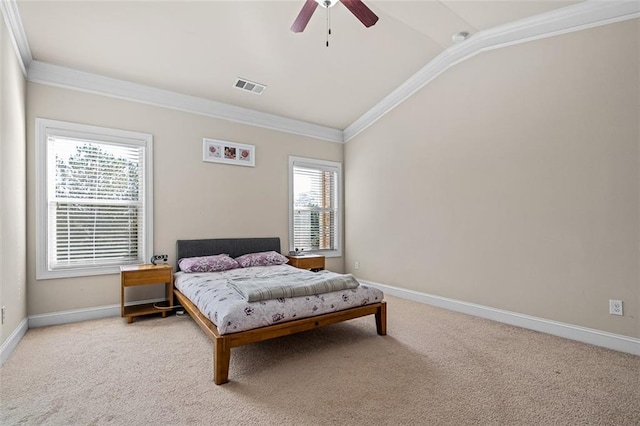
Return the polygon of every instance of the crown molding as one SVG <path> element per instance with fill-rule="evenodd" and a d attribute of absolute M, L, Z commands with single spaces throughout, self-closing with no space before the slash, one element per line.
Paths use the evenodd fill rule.
<path fill-rule="evenodd" d="M 24 75 L 29 81 L 152 105 L 269 129 L 343 144 L 343 130 L 316 124 L 200 98 L 111 78 L 58 66 L 34 60 L 32 56 L 17 5 L 16 0 L 0 0 L 0 8 L 17 56 Z"/>
<path fill-rule="evenodd" d="M 15 0 L 0 0 L 0 11 L 1 11 L 17 56 L 21 60 L 19 61 L 25 78 L 27 75 L 27 71 L 33 59 L 25 32 Z"/>
<path fill-rule="evenodd" d="M 636 0 L 610 1 L 589 0 L 581 3 L 503 25 L 479 32 L 463 42 L 452 46 L 444 51 L 344 130 L 344 141 L 347 142 L 374 123 L 449 68 L 482 52 L 549 37 L 640 17 L 640 3 Z"/>
<path fill-rule="evenodd" d="M 90 73 L 79 71 L 34 60 L 28 68 L 27 80 L 38 83 L 112 97 L 186 112 L 255 126 L 324 140 L 339 143 L 343 143 L 343 135 L 341 130 L 253 110 L 205 99 L 147 86 Z"/>
<path fill-rule="evenodd" d="M 33 60 L 15 0 L 0 0 L 0 7 L 25 74 L 29 81 L 162 107 L 308 137 L 339 143 L 348 142 L 449 68 L 481 52 L 640 17 L 640 3 L 636 0 L 620 0 L 612 1 L 590 0 L 571 6 L 517 21 L 477 33 L 462 43 L 454 45 L 444 51 L 344 130 L 337 129 L 205 99 L 71 69 Z"/>

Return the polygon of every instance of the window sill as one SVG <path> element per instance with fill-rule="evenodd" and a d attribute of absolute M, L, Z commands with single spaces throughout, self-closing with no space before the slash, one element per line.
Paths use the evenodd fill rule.
<path fill-rule="evenodd" d="M 120 265 L 109 265 L 111 266 L 106 266 L 90 268 L 65 269 L 37 271 L 36 280 L 61 279 L 78 277 L 95 276 L 113 274 L 120 274 Z"/>
<path fill-rule="evenodd" d="M 342 257 L 342 253 L 339 251 L 304 251 L 302 255 L 302 256 L 307 255 L 318 255 L 323 256 L 326 258 L 338 258 Z"/>

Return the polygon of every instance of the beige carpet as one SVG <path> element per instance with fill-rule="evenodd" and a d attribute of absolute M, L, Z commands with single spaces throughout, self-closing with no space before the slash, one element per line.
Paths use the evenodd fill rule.
<path fill-rule="evenodd" d="M 229 383 L 220 387 L 212 383 L 212 345 L 189 317 L 148 317 L 127 325 L 121 318 L 115 318 L 30 330 L 0 372 L 0 425 L 79 424 L 149 425 L 202 424 L 320 425 L 324 424 L 357 425 L 565 424 L 640 425 L 640 358 L 388 296 L 388 337 L 376 336 L 373 316 L 319 330 L 233 349 Z"/>

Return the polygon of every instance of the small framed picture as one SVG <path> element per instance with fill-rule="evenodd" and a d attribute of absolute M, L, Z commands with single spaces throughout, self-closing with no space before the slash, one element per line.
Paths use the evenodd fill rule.
<path fill-rule="evenodd" d="M 206 138 L 203 138 L 203 161 L 254 167 L 255 165 L 255 146 L 251 145 Z"/>

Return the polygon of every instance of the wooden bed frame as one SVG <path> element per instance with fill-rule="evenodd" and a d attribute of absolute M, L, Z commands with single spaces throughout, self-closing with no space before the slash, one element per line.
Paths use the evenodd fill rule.
<path fill-rule="evenodd" d="M 174 293 L 180 303 L 213 343 L 213 379 L 216 384 L 220 385 L 228 382 L 229 365 L 232 348 L 252 343 L 301 332 L 373 314 L 375 317 L 377 334 L 386 336 L 386 302 L 382 301 L 377 303 L 321 315 L 236 333 L 221 335 L 215 325 L 185 296 L 178 290 L 174 288 Z M 176 247 L 176 257 L 178 261 L 183 258 L 227 253 L 233 258 L 244 254 L 272 250 L 280 252 L 280 238 L 241 238 L 233 239 L 178 240 Z M 179 271 L 178 265 L 175 271 Z"/>

